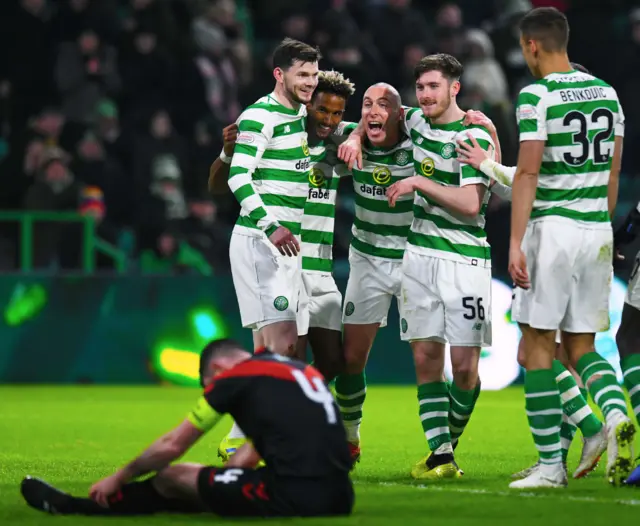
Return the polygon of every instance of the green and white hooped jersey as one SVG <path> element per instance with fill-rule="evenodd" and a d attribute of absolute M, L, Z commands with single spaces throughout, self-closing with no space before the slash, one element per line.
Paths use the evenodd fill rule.
<path fill-rule="evenodd" d="M 402 260 L 410 227 L 413 217 L 413 196 L 409 195 L 401 197 L 393 208 L 389 205 L 387 198 L 387 190 L 389 186 L 404 178 L 413 176 L 413 145 L 408 137 L 392 148 L 384 150 L 363 144 L 363 166 L 361 170 L 354 166 L 352 172 L 355 195 L 355 216 L 352 231 L 353 236 L 351 247 L 362 254 L 387 259 Z"/>
<path fill-rule="evenodd" d="M 480 212 L 476 217 L 470 218 L 455 214 L 420 192 L 416 192 L 413 209 L 414 215 L 407 241 L 407 249 L 420 254 L 486 267 L 491 267 L 490 247 L 484 229 L 487 204 L 491 193 L 486 191 Z M 444 186 L 462 187 L 467 185 L 478 184 L 489 186 L 489 177 L 469 165 L 458 162 L 455 150 L 458 139 L 468 140 L 467 133 L 471 133 L 483 148 L 495 147 L 488 131 L 480 126 L 464 126 L 462 120 L 444 125 L 431 124 L 419 108 L 405 108 L 405 122 L 413 142 L 414 169 L 416 173 Z"/>
<path fill-rule="evenodd" d="M 310 152 L 307 141 L 306 122 L 306 108 L 302 104 L 298 110 L 286 108 L 277 101 L 272 93 L 246 108 L 237 121 L 239 130 L 230 169 L 228 184 L 241 206 L 241 212 L 233 232 L 254 236 L 270 235 L 280 224 L 299 236 L 301 229 L 301 221 L 307 197 L 309 183 L 308 176 L 310 168 Z"/>
<path fill-rule="evenodd" d="M 531 218 L 532 220 L 559 217 L 574 221 L 591 228 L 610 228 L 607 194 L 614 147 L 615 136 L 623 136 L 625 119 L 616 91 L 605 82 L 586 73 L 573 71 L 566 73 L 554 73 L 522 89 L 517 100 L 517 118 L 521 142 L 531 140 L 546 141 Z"/>
<path fill-rule="evenodd" d="M 331 274 L 333 265 L 333 248 L 335 213 L 339 176 L 334 170 L 334 165 L 337 161 L 337 153 L 335 145 L 322 143 L 310 147 L 311 159 L 311 169 L 308 175 L 308 192 L 302 220 L 301 237 L 302 271 L 309 272 Z"/>

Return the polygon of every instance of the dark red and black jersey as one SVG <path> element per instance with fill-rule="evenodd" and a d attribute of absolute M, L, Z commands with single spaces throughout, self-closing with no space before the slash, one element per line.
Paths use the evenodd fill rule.
<path fill-rule="evenodd" d="M 204 396 L 213 409 L 219 413 L 229 413 L 248 437 L 271 471 L 277 476 L 318 477 L 349 472 L 351 463 L 345 431 L 338 408 L 320 373 L 314 367 L 266 351 L 262 351 L 215 378 L 212 384 L 207 387 Z"/>

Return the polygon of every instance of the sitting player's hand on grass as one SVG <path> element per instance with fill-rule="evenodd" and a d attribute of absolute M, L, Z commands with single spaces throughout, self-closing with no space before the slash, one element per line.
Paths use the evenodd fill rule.
<path fill-rule="evenodd" d="M 237 124 L 233 123 L 223 129 L 223 142 L 224 152 L 227 156 L 232 157 L 234 152 L 234 149 L 237 138 L 238 132 L 238 128 Z"/>
<path fill-rule="evenodd" d="M 362 143 L 360 138 L 354 135 L 341 144 L 338 149 L 338 158 L 346 164 L 350 171 L 353 167 L 355 163 L 358 168 L 362 169 Z"/>
<path fill-rule="evenodd" d="M 388 188 L 387 193 L 387 198 L 389 203 L 391 207 L 395 207 L 396 202 L 399 197 L 415 192 L 415 186 L 416 180 L 420 178 L 417 176 L 413 176 L 402 180 L 395 183 Z"/>
<path fill-rule="evenodd" d="M 299 253 L 300 249 L 299 243 L 293 234 L 287 228 L 280 226 L 268 237 L 271 242 L 279 251 L 284 256 L 295 256 Z"/>
<path fill-rule="evenodd" d="M 491 157 L 491 150 L 487 151 L 482 148 L 472 134 L 468 133 L 467 134 L 471 143 L 461 140 L 458 141 L 458 147 L 456 147 L 456 151 L 458 154 L 458 160 L 471 166 L 477 170 L 479 170 L 482 162 Z"/>
<path fill-rule="evenodd" d="M 106 508 L 108 507 L 108 498 L 112 495 L 116 494 L 121 488 L 123 483 L 117 473 L 99 481 L 92 486 L 89 493 L 90 498 L 100 505 Z"/>

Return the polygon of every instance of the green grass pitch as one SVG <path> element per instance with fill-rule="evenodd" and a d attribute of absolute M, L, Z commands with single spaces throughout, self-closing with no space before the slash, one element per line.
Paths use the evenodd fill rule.
<path fill-rule="evenodd" d="M 588 479 L 570 482 L 569 489 L 519 493 L 507 489 L 510 474 L 527 466 L 536 459 L 525 416 L 522 389 L 513 388 L 498 392 L 483 392 L 457 453 L 458 462 L 466 473 L 462 479 L 428 487 L 412 481 L 408 474 L 412 464 L 425 454 L 426 445 L 417 414 L 417 403 L 414 387 L 373 387 L 369 389 L 362 432 L 363 456 L 353 475 L 356 486 L 356 508 L 351 518 L 306 520 L 311 524 L 413 525 L 428 524 L 466 525 L 470 523 L 491 525 L 614 524 L 621 520 L 635 522 L 640 512 L 640 489 L 612 488 L 605 483 L 603 463 Z M 38 476 L 70 492 L 85 495 L 91 483 L 106 475 L 138 453 L 157 436 L 179 422 L 199 396 L 198 390 L 172 387 L 0 387 L 0 525 L 91 525 L 95 524 L 200 525 L 226 522 L 212 516 L 157 516 L 149 518 L 123 518 L 49 517 L 28 508 L 19 495 L 19 482 L 26 473 Z M 184 459 L 204 463 L 218 463 L 216 452 L 219 439 L 229 429 L 227 420 L 202 440 Z M 569 466 L 575 468 L 580 450 L 579 434 L 571 451 Z M 291 524 L 291 521 L 270 520 L 269 524 Z"/>

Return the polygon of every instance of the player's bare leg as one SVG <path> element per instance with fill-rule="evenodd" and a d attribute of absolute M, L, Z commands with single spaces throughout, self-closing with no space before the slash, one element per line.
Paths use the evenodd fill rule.
<path fill-rule="evenodd" d="M 626 402 L 623 391 L 618 384 L 615 372 L 610 364 L 594 351 L 595 333 L 574 333 L 562 332 L 562 339 L 572 364 L 580 374 L 595 403 L 600 407 L 606 420 L 608 437 L 607 458 L 607 480 L 614 485 L 618 485 L 624 482 L 631 472 L 634 460 L 633 449 L 633 441 L 636 430 L 628 415 Z"/>
<path fill-rule="evenodd" d="M 414 466 L 411 472 L 413 478 L 429 481 L 433 481 L 445 478 L 455 478 L 462 475 L 454 462 L 453 449 L 449 427 L 450 400 L 448 387 L 443 378 L 445 358 L 445 344 L 440 341 L 414 340 L 411 344 L 416 372 L 420 419 L 431 454 L 427 455 Z"/>
<path fill-rule="evenodd" d="M 369 353 L 380 325 L 378 322 L 373 324 L 344 324 L 343 347 L 345 364 L 343 373 L 338 375 L 335 382 L 336 398 L 347 433 L 347 437 L 350 447 L 352 458 L 355 463 L 360 457 L 360 428 L 362 417 L 362 411 L 366 395 L 366 382 L 365 369 Z"/>
<path fill-rule="evenodd" d="M 555 331 L 536 329 L 521 323 L 520 327 L 523 340 L 526 372 L 525 381 L 525 405 L 530 428 L 538 452 L 540 467 L 524 478 L 511 483 L 510 488 L 523 489 L 542 487 L 564 487 L 567 483 L 566 474 L 562 461 L 562 454 L 560 440 L 560 429 L 562 421 L 562 405 L 553 367 L 556 349 Z"/>
<path fill-rule="evenodd" d="M 308 334 L 303 335 L 299 335 L 296 343 L 295 358 L 306 363 L 307 358 Z"/>
<path fill-rule="evenodd" d="M 332 381 L 339 374 L 344 370 L 345 364 L 345 360 L 342 342 L 342 333 L 335 330 L 317 327 L 309 327 L 308 340 L 313 356 L 313 362 L 315 367 L 324 377 L 327 383 Z"/>

